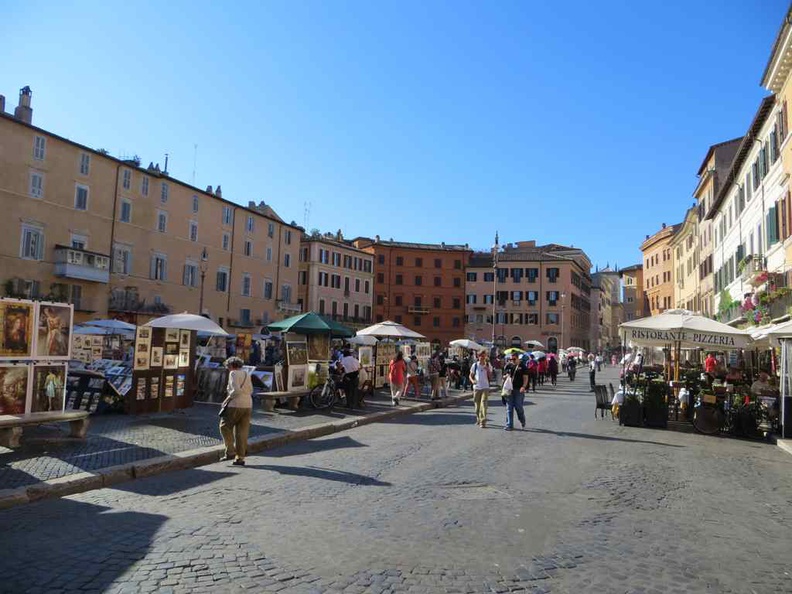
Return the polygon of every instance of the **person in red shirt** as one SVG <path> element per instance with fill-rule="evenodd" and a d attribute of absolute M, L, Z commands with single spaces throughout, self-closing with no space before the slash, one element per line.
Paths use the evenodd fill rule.
<path fill-rule="evenodd" d="M 705 372 L 709 374 L 714 374 L 716 371 L 718 363 L 714 353 L 709 353 L 706 358 L 704 364 Z"/>
<path fill-rule="evenodd" d="M 394 359 L 390 361 L 388 378 L 392 397 L 392 404 L 397 407 L 404 391 L 404 387 L 407 369 L 404 361 L 402 352 L 398 351 Z"/>
<path fill-rule="evenodd" d="M 546 357 L 538 359 L 538 381 L 539 385 L 544 385 L 545 377 L 547 373 L 548 367 L 548 362 Z"/>

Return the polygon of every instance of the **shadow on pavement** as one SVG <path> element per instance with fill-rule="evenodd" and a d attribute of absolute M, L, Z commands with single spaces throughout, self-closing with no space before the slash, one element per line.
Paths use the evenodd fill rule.
<path fill-rule="evenodd" d="M 427 411 L 432 414 L 415 414 L 407 416 L 398 417 L 384 421 L 383 423 L 388 424 L 416 425 L 425 426 L 462 425 L 473 425 L 475 418 L 472 410 L 467 410 L 456 412 L 443 412 Z"/>
<path fill-rule="evenodd" d="M 16 508 L 0 513 L 0 532 L 3 536 L 3 574 L 0 592 L 30 592 L 80 591 L 103 592 L 131 566 L 147 555 L 155 535 L 168 518 L 161 515 L 127 511 L 123 512 L 103 513 L 110 510 L 106 507 L 64 499 L 59 499 Z"/>
<path fill-rule="evenodd" d="M 189 469 L 141 479 L 116 485 L 110 488 L 141 495 L 156 496 L 166 496 L 198 487 L 203 486 L 233 475 L 233 472 L 225 472 L 209 471 L 198 469 Z"/>
<path fill-rule="evenodd" d="M 267 470 L 277 472 L 282 475 L 316 478 L 338 482 L 343 482 L 354 485 L 371 486 L 391 486 L 391 483 L 381 481 L 377 479 L 363 475 L 339 470 L 308 466 L 308 467 L 265 465 L 248 464 L 245 468 L 263 470 Z"/>
<path fill-rule="evenodd" d="M 636 443 L 678 448 L 684 448 L 684 445 L 676 444 L 671 444 L 647 440 L 630 439 L 601 435 L 588 434 L 563 431 L 556 431 L 545 429 L 527 427 L 524 431 L 533 433 L 550 434 L 562 437 L 575 437 L 579 438 L 606 441 Z"/>
<path fill-rule="evenodd" d="M 336 449 L 368 447 L 367 445 L 355 440 L 348 436 L 343 436 L 325 439 L 316 439 L 300 442 L 283 447 L 263 452 L 261 455 L 268 458 L 280 458 Z"/>

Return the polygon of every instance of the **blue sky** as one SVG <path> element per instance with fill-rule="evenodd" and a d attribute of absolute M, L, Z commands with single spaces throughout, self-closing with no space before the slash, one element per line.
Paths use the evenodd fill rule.
<path fill-rule="evenodd" d="M 195 185 L 222 185 L 224 196 L 238 202 L 266 200 L 285 220 L 305 223 L 305 203 L 311 203 L 307 227 L 409 241 L 464 243 L 486 250 L 498 229 L 502 241 L 533 240 L 582 246 L 595 264 L 627 265 L 640 260 L 639 243 L 663 223 L 679 223 L 692 202 L 697 170 L 709 145 L 743 135 L 765 91 L 758 84 L 787 5 L 787 0 L 672 0 L 661 3 L 625 1 L 365 2 L 361 1 L 217 2 L 31 2 L 7 3 L 1 23 L 0 91 L 13 109 L 19 87 L 32 86 L 35 124 L 92 147 L 162 163 L 169 152 L 171 176 L 193 182 L 194 145 L 198 145 Z"/>

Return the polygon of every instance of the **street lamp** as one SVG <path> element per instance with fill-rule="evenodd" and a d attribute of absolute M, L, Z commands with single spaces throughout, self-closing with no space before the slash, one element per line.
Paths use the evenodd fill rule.
<path fill-rule="evenodd" d="M 557 349 L 561 349 L 564 341 L 564 317 L 565 301 L 566 293 L 562 291 L 561 296 L 561 316 L 560 320 L 561 324 L 560 343 Z"/>
<path fill-rule="evenodd" d="M 492 248 L 493 258 L 493 280 L 492 303 L 492 341 L 493 347 L 495 346 L 496 334 L 496 305 L 497 283 L 497 271 L 499 247 L 499 238 L 496 230 L 495 242 Z"/>
<path fill-rule="evenodd" d="M 199 309 L 199 315 L 203 315 L 204 286 L 206 273 L 208 268 L 208 252 L 205 246 L 201 254 L 200 268 L 201 278 L 200 290 Z"/>

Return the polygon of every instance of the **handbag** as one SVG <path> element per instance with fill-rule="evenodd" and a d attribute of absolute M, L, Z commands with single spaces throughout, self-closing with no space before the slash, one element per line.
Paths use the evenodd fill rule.
<path fill-rule="evenodd" d="M 504 380 L 501 392 L 501 394 L 505 396 L 509 395 L 512 391 L 513 387 L 513 383 L 511 375 L 507 375 Z"/>

